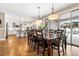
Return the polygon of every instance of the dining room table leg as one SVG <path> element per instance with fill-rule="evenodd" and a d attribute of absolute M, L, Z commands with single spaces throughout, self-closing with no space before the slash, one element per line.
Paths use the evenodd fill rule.
<path fill-rule="evenodd" d="M 51 56 L 51 50 L 53 53 L 53 49 L 51 49 L 51 40 L 47 40 L 48 42 L 48 56 Z"/>

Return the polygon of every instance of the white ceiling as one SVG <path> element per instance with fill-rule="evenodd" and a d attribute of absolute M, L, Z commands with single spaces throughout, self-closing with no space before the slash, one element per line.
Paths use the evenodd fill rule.
<path fill-rule="evenodd" d="M 53 4 L 49 3 L 39 3 L 41 4 L 33 3 L 12 3 L 14 4 L 10 3 L 0 3 L 0 11 L 7 13 L 9 13 L 14 14 L 19 16 L 26 17 L 37 18 L 38 16 L 38 8 L 36 8 L 40 6 L 40 17 L 47 16 L 45 15 L 51 14 L 52 10 L 52 6 Z M 71 5 L 73 4 L 71 3 L 57 3 L 55 4 L 54 2 L 54 9 L 56 11 L 58 11 L 62 9 Z"/>

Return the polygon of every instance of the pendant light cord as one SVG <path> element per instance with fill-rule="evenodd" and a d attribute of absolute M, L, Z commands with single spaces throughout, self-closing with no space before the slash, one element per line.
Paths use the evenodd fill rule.
<path fill-rule="evenodd" d="M 38 20 L 40 17 L 40 13 L 39 15 L 40 11 L 40 7 L 38 7 Z"/>
<path fill-rule="evenodd" d="M 52 5 L 52 14 L 54 14 L 54 2 Z"/>

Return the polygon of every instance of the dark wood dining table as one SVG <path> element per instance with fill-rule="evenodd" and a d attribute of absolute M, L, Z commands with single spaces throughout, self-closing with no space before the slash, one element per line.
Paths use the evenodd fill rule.
<path fill-rule="evenodd" d="M 51 56 L 51 40 L 49 35 L 48 35 L 43 38 L 47 41 L 48 46 L 47 50 L 48 48 L 48 56 Z M 53 53 L 53 50 L 52 51 Z"/>
<path fill-rule="evenodd" d="M 53 48 L 51 48 L 51 44 L 52 40 L 54 40 L 58 38 L 59 37 L 55 36 L 52 38 L 50 36 L 50 35 L 44 37 L 45 39 L 46 41 L 47 39 L 48 49 L 48 56 L 54 55 L 52 54 L 53 52 Z"/>
<path fill-rule="evenodd" d="M 52 56 L 50 55 L 52 54 L 51 51 L 53 52 L 53 50 L 51 50 L 51 44 L 51 39 L 47 39 L 48 47 L 48 56 Z"/>

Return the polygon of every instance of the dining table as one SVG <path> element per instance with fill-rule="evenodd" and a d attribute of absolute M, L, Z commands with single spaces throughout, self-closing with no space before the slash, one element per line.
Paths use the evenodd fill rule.
<path fill-rule="evenodd" d="M 53 47 L 51 50 L 51 44 L 52 40 L 54 40 L 58 38 L 55 33 L 54 36 L 51 38 L 49 34 L 49 33 L 45 34 L 44 33 L 44 38 L 47 42 L 48 46 L 47 50 L 48 52 L 48 56 L 54 55 L 52 54 L 53 52 Z"/>

